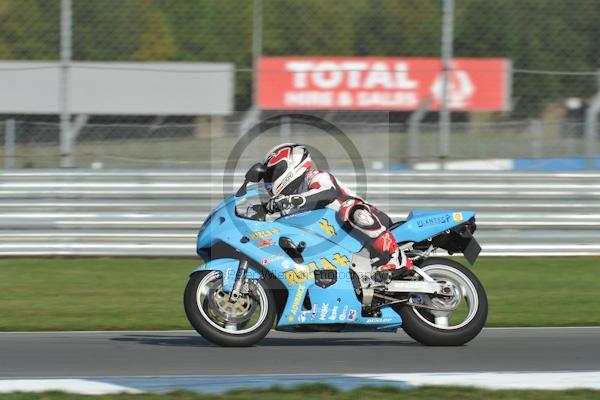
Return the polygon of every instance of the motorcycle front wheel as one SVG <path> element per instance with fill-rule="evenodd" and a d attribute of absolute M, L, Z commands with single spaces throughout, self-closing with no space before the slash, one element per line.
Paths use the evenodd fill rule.
<path fill-rule="evenodd" d="M 266 336 L 273 325 L 276 317 L 276 310 L 274 297 L 270 290 L 263 281 L 248 281 L 248 293 L 242 294 L 236 302 L 230 302 L 229 293 L 223 291 L 221 273 L 217 271 L 198 272 L 191 276 L 184 293 L 184 307 L 188 319 L 197 332 L 211 342 L 221 346 L 232 347 L 245 347 L 254 345 Z"/>
<path fill-rule="evenodd" d="M 477 336 L 485 324 L 487 318 L 488 308 L 487 296 L 483 286 L 477 277 L 467 268 L 458 262 L 443 258 L 431 258 L 426 260 L 421 264 L 420 268 L 437 282 L 442 282 L 450 286 L 453 295 L 445 297 L 439 297 L 421 294 L 411 296 L 411 303 L 423 305 L 424 307 L 413 306 L 406 304 L 396 308 L 403 321 L 403 328 L 407 334 L 420 343 L 432 346 L 457 346 L 465 344 Z M 429 308 L 438 308 L 452 311 L 434 311 Z"/>

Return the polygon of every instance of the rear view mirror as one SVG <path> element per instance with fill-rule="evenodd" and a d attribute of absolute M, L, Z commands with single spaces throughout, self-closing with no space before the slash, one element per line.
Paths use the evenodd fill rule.
<path fill-rule="evenodd" d="M 248 183 L 256 183 L 263 179 L 266 171 L 264 164 L 260 163 L 256 163 L 246 172 L 245 179 L 242 185 L 236 193 L 237 198 L 238 197 L 245 195 L 247 191 L 246 187 Z"/>
<path fill-rule="evenodd" d="M 266 171 L 264 164 L 260 163 L 256 163 L 248 170 L 245 176 L 245 180 L 248 182 L 256 183 L 263 179 L 264 176 Z"/>

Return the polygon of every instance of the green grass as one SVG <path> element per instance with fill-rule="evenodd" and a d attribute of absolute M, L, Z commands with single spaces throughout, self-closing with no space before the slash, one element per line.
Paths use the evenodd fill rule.
<path fill-rule="evenodd" d="M 454 400 L 487 399 L 496 400 L 520 399 L 535 400 L 571 399 L 575 400 L 592 399 L 599 399 L 600 391 L 584 390 L 554 391 L 528 390 L 483 390 L 468 388 L 444 387 L 428 387 L 413 389 L 381 388 L 367 387 L 345 392 L 340 392 L 328 386 L 316 384 L 290 389 L 281 389 L 275 388 L 267 390 L 245 391 L 235 391 L 222 394 L 195 394 L 187 392 L 174 392 L 165 394 L 113 395 L 88 396 L 53 392 L 38 394 L 23 393 L 0 395 L 0 400 L 71 400 L 82 399 L 105 400 L 205 400 L 253 400 L 257 399 L 268 400 L 318 400 L 322 399 L 353 400 L 361 400 L 367 398 L 371 400 L 393 400 L 397 399 L 410 400 L 416 399 L 423 400 L 437 400 L 441 399 Z"/>
<path fill-rule="evenodd" d="M 478 261 L 473 269 L 485 286 L 489 301 L 488 326 L 589 326 L 600 325 L 600 304 L 598 296 L 600 292 L 600 258 L 584 257 L 561 258 L 557 257 L 537 258 L 483 258 Z"/>
<path fill-rule="evenodd" d="M 188 274 L 199 261 L 192 259 L 134 259 L 86 258 L 26 259 L 15 258 L 0 260 L 0 331 L 79 330 L 191 329 L 182 308 L 182 297 Z M 600 303 L 597 298 L 600 288 L 600 258 L 583 257 L 553 258 L 481 258 L 473 269 L 483 282 L 488 294 L 490 305 L 488 326 L 573 326 L 600 325 Z"/>
<path fill-rule="evenodd" d="M 6 259 L 0 261 L 0 330 L 117 330 L 189 328 L 182 309 L 182 296 L 188 275 L 197 261 L 179 259 Z"/>

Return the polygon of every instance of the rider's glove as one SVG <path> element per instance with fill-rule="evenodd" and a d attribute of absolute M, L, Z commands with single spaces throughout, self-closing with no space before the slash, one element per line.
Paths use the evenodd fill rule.
<path fill-rule="evenodd" d="M 289 214 L 294 207 L 300 207 L 305 204 L 306 201 L 304 197 L 300 195 L 296 195 L 286 196 L 280 194 L 270 199 L 265 206 L 267 212 L 272 213 L 279 212 L 283 215 Z"/>
<path fill-rule="evenodd" d="M 265 206 L 266 211 L 269 213 L 274 213 L 280 211 L 284 206 L 287 201 L 286 196 L 280 194 L 269 199 Z"/>

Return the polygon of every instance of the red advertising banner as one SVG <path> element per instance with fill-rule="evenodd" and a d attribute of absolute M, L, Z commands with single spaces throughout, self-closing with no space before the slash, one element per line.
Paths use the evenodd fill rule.
<path fill-rule="evenodd" d="M 259 105 L 262 109 L 315 110 L 323 109 L 346 110 L 416 110 L 426 97 L 431 97 L 430 109 L 435 110 L 439 109 L 442 87 L 441 61 L 437 58 L 339 57 L 262 57 L 259 64 L 257 95 Z M 505 111 L 510 109 L 511 65 L 509 60 L 497 58 L 455 58 L 452 63 L 449 82 L 449 107 L 456 111 Z"/>

